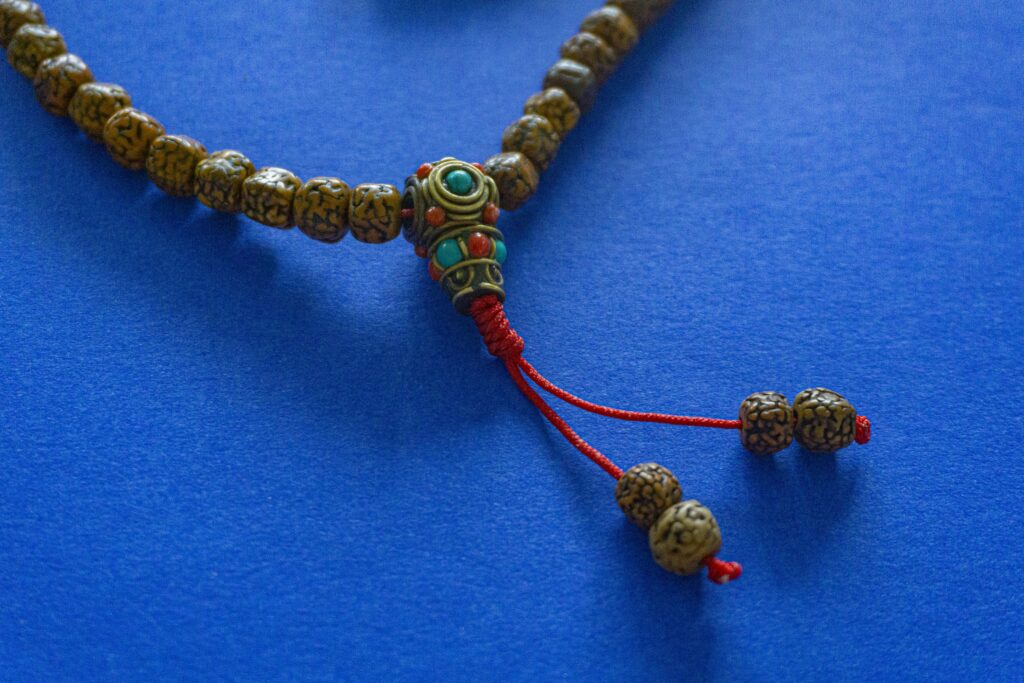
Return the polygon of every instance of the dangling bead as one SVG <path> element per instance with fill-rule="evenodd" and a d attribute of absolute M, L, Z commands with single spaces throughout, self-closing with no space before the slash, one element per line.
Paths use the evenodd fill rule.
<path fill-rule="evenodd" d="M 770 455 L 785 449 L 791 444 L 794 435 L 793 412 L 785 396 L 776 392 L 758 392 L 751 395 L 741 403 L 739 417 L 741 422 L 740 433 L 741 442 L 746 449 L 758 455 Z"/>
<path fill-rule="evenodd" d="M 712 557 L 719 551 L 722 541 L 720 530 L 716 521 L 710 510 L 694 500 L 688 500 L 672 506 L 661 514 L 649 531 L 649 544 L 655 560 L 660 566 L 668 571 L 682 575 L 689 575 L 698 572 L 706 558 Z"/>
<path fill-rule="evenodd" d="M 793 410 L 795 417 L 795 437 L 799 444 L 809 451 L 820 453 L 832 453 L 852 444 L 858 432 L 857 412 L 847 399 L 836 392 L 823 388 L 812 388 L 799 393 L 793 401 Z"/>
<path fill-rule="evenodd" d="M 635 466 L 625 472 L 618 482 L 615 493 L 618 504 L 629 521 L 645 529 L 649 529 L 663 512 L 681 500 L 682 492 L 679 482 L 670 470 L 656 463 L 644 463 Z"/>

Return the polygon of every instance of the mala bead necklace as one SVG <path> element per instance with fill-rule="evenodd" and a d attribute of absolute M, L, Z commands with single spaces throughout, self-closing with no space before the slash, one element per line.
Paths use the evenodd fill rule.
<path fill-rule="evenodd" d="M 173 197 L 194 197 L 214 211 L 244 214 L 256 222 L 283 230 L 296 227 L 310 239 L 334 244 L 350 233 L 358 242 L 385 244 L 403 232 L 457 311 L 473 319 L 490 353 L 503 363 L 514 383 L 571 445 L 616 480 L 615 497 L 627 520 L 647 531 L 654 560 L 666 570 L 686 576 L 706 569 L 709 580 L 722 584 L 741 576 L 741 565 L 716 559 L 723 539 L 712 511 L 695 500 L 685 500 L 678 478 L 666 467 L 653 463 L 638 464 L 626 472 L 576 433 L 542 397 L 538 389 L 573 406 L 603 416 L 628 421 L 738 430 L 742 445 L 760 457 L 777 453 L 796 441 L 809 452 L 830 453 L 870 439 L 870 424 L 842 395 L 828 389 L 812 388 L 798 393 L 792 404 L 780 392 L 755 392 L 740 404 L 738 419 L 717 419 L 624 410 L 588 402 L 552 383 L 523 357 L 524 343 L 504 313 L 505 290 L 502 266 L 508 255 L 505 239 L 497 225 L 502 210 L 515 211 L 536 193 L 541 173 L 549 167 L 566 137 L 594 102 L 597 92 L 646 29 L 673 4 L 671 0 L 611 0 L 585 18 L 578 33 L 561 45 L 560 57 L 546 73 L 541 90 L 527 99 L 522 116 L 504 130 L 501 151 L 480 164 L 446 158 L 423 165 L 405 181 L 404 192 L 392 184 L 364 183 L 351 187 L 339 178 L 319 177 L 304 181 L 282 167 L 257 168 L 243 153 L 232 150 L 210 152 L 199 142 L 185 135 L 169 134 L 157 119 L 135 108 L 129 94 L 118 85 L 97 82 L 83 59 L 68 53 L 62 34 L 48 25 L 38 4 L 24 0 L 0 0 L 0 42 L 12 67 L 31 81 L 37 98 L 47 113 L 69 117 L 89 139 L 102 143 L 117 164 L 146 174 L 162 190 Z"/>

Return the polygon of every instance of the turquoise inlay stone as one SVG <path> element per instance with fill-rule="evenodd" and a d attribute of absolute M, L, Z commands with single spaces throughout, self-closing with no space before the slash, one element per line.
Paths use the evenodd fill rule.
<path fill-rule="evenodd" d="M 507 257 L 507 250 L 506 246 L 504 242 L 500 240 L 495 240 L 495 253 L 494 257 L 496 261 L 500 264 L 504 263 Z"/>
<path fill-rule="evenodd" d="M 436 254 L 438 261 L 442 267 L 449 268 L 459 263 L 463 258 L 461 250 L 456 240 L 448 239 L 441 242 L 437 247 Z"/>
<path fill-rule="evenodd" d="M 465 196 L 470 194 L 475 189 L 475 183 L 473 177 L 465 170 L 458 169 L 450 172 L 444 177 L 444 183 L 447 188 L 456 195 Z"/>

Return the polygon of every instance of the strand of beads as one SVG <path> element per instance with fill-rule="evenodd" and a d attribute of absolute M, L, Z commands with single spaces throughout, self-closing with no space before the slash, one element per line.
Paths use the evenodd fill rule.
<path fill-rule="evenodd" d="M 133 107 L 132 97 L 119 85 L 95 82 L 93 74 L 81 58 L 69 53 L 61 33 L 46 24 L 45 16 L 38 4 L 24 0 L 0 0 L 0 46 L 6 49 L 8 62 L 21 74 L 32 80 L 37 100 L 52 115 L 69 117 L 88 138 L 104 145 L 116 163 L 133 171 L 145 171 L 152 182 L 167 194 L 178 197 L 196 197 L 202 204 L 219 212 L 242 213 L 256 222 L 282 230 L 297 227 L 310 238 L 327 243 L 337 242 L 350 232 L 359 241 L 377 244 L 392 240 L 401 232 L 401 192 L 395 185 L 371 183 L 351 187 L 339 178 L 317 177 L 304 182 L 291 172 L 274 166 L 258 169 L 243 153 L 228 149 L 209 154 L 203 144 L 185 135 L 171 135 L 155 117 Z"/>
<path fill-rule="evenodd" d="M 673 4 L 675 0 L 608 0 L 605 6 L 589 14 L 582 23 L 579 32 L 562 44 L 559 59 L 545 74 L 541 90 L 530 97 L 525 104 L 523 115 L 506 129 L 502 138 L 502 152 L 487 159 L 484 164 L 486 172 L 496 181 L 503 210 L 515 210 L 531 198 L 538 188 L 540 176 L 552 163 L 562 143 L 577 123 L 582 113 L 590 109 L 600 87 L 611 75 L 637 42 L 641 32 L 649 27 Z"/>

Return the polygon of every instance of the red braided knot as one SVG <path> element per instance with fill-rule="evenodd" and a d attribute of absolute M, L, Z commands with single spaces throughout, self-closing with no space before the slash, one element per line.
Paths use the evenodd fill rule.
<path fill-rule="evenodd" d="M 490 353 L 496 357 L 503 360 L 514 359 L 521 356 L 524 348 L 524 341 L 512 327 L 504 312 L 502 303 L 494 296 L 486 296 L 477 299 L 470 305 L 469 312 L 477 327 Z"/>
<path fill-rule="evenodd" d="M 742 574 L 742 566 L 736 562 L 726 562 L 712 556 L 705 559 L 702 563 L 707 569 L 707 575 L 709 580 L 717 584 L 722 585 L 739 578 Z"/>
<path fill-rule="evenodd" d="M 856 419 L 856 424 L 855 441 L 860 445 L 865 445 L 870 441 L 871 435 L 871 423 L 869 419 L 862 415 L 858 415 Z"/>

